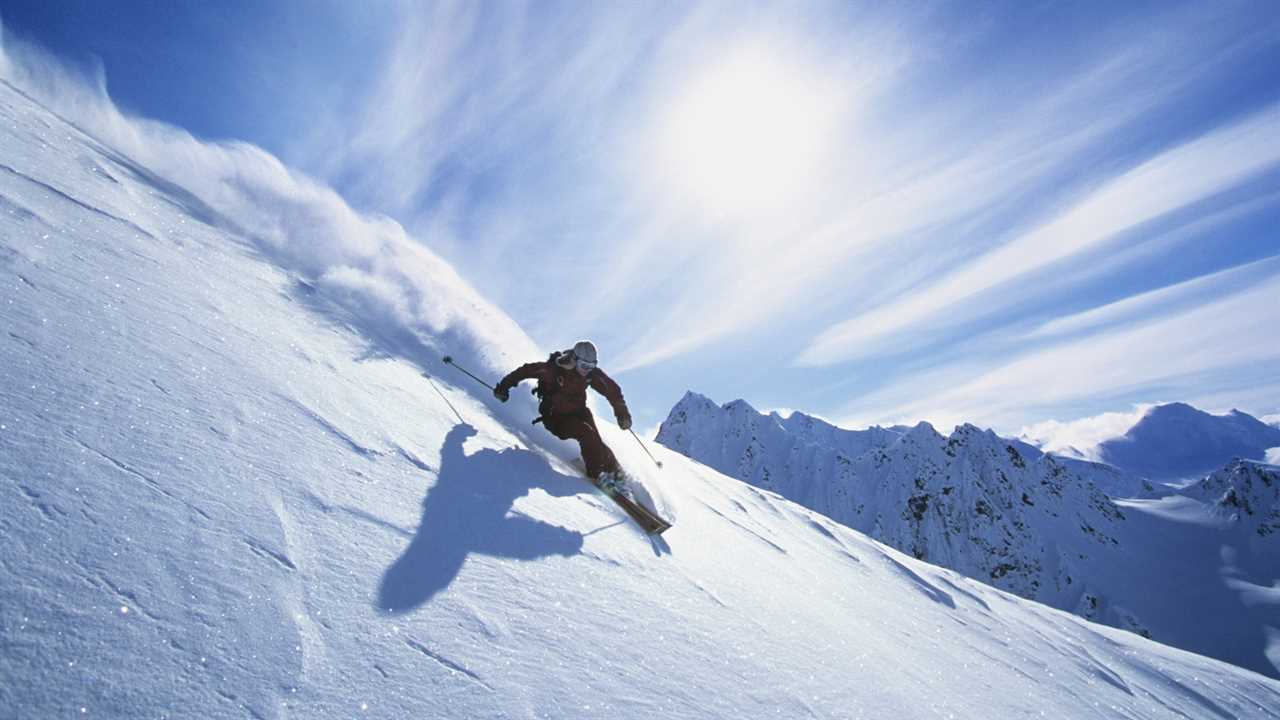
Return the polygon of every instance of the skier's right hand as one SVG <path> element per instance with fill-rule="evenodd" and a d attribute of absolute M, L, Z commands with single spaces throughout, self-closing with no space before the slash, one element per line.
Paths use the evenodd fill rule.
<path fill-rule="evenodd" d="M 509 389 L 502 386 L 494 387 L 493 395 L 500 401 L 506 403 L 509 398 Z"/>

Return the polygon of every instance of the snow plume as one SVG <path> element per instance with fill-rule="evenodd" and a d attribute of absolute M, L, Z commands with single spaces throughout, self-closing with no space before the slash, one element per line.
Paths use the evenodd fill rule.
<path fill-rule="evenodd" d="M 163 193 L 183 197 L 190 215 L 247 240 L 280 267 L 341 308 L 339 314 L 383 350 L 403 355 L 421 366 L 447 352 L 492 370 L 509 366 L 512 357 L 535 357 L 541 354 L 525 333 L 503 312 L 483 299 L 444 261 L 390 218 L 365 216 L 355 211 L 332 189 L 283 165 L 274 155 L 244 142 L 206 142 L 174 126 L 125 114 L 111 101 L 101 67 L 83 70 L 70 67 L 40 48 L 8 35 L 0 46 L 0 78 L 45 105 L 114 151 L 107 153 L 121 168 Z"/>
<path fill-rule="evenodd" d="M 1267 450 L 1265 456 L 1265 462 L 1272 465 L 1280 465 L 1280 447 L 1276 447 Z"/>
<path fill-rule="evenodd" d="M 1109 412 L 1065 422 L 1050 420 L 1026 426 L 1017 434 L 1020 439 L 1036 445 L 1047 452 L 1076 456 L 1097 461 L 1097 446 L 1104 441 L 1122 436 L 1148 413 L 1155 403 L 1135 404 L 1131 412 Z"/>

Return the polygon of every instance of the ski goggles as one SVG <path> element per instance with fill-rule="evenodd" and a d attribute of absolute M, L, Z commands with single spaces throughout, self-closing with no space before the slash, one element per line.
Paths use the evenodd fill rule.
<path fill-rule="evenodd" d="M 578 358 L 577 363 L 577 368 L 584 372 L 589 372 L 597 367 L 597 363 Z"/>

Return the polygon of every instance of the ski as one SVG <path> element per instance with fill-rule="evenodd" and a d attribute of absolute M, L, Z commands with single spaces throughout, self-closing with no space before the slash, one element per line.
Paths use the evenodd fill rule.
<path fill-rule="evenodd" d="M 578 458 L 571 462 L 578 471 L 583 473 L 584 478 L 603 494 L 610 498 L 632 518 L 648 535 L 658 536 L 673 526 L 654 512 L 638 502 L 631 497 L 618 491 L 617 486 L 611 483 L 603 483 L 598 479 L 594 479 L 585 475 L 585 466 L 582 460 Z M 629 481 L 629 476 L 623 471 L 624 482 Z"/>
<path fill-rule="evenodd" d="M 615 502 L 620 507 L 649 535 L 660 535 L 673 526 L 652 511 L 625 495 L 613 489 L 603 487 L 592 480 L 594 485 Z"/>

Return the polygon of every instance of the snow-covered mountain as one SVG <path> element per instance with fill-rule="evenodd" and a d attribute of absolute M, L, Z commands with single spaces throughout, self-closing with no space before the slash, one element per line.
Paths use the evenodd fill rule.
<path fill-rule="evenodd" d="M 5 58 L 0 93 L 0 320 L 0 717 L 213 718 L 491 718 L 956 717 L 1095 716 L 1263 718 L 1280 705 L 1280 681 L 1082 620 L 913 559 L 800 506 L 657 447 L 662 472 L 617 428 L 601 423 L 607 438 L 677 524 L 653 543 L 577 476 L 569 448 L 527 424 L 534 411 L 526 395 L 505 406 L 434 360 L 443 349 L 488 374 L 537 350 L 510 321 L 467 288 L 447 266 L 386 221 L 362 219 L 304 181 L 274 174 L 256 150 L 201 145 L 118 116 L 77 115 L 94 105 L 48 97 L 77 123 L 68 122 L 9 84 L 26 78 Z"/>
<path fill-rule="evenodd" d="M 1264 540 L 1273 535 L 1280 534 L 1280 468 L 1251 461 L 1237 459 L 1188 488 L 1184 494 L 1206 502 L 1228 523 L 1245 533 Z M 1264 543 L 1250 538 L 1260 548 Z"/>
<path fill-rule="evenodd" d="M 673 409 L 657 435 L 660 443 L 736 478 L 777 493 L 895 548 L 1000 588 L 1105 623 L 1279 676 L 1280 658 L 1267 642 L 1279 604 L 1274 597 L 1258 606 L 1256 588 L 1268 588 L 1280 559 L 1280 542 L 1262 537 L 1260 544 L 1233 531 L 1207 504 L 1178 504 L 1188 498 L 1157 499 L 1146 484 L 1147 496 L 1115 501 L 1098 487 L 1099 480 L 1117 487 L 1143 482 L 1113 468 L 1079 460 L 1064 460 L 966 424 L 945 437 L 924 422 L 909 430 L 845 431 L 797 413 L 788 418 L 758 413 L 741 399 L 721 406 L 698 394 L 688 393 Z M 1217 548 L 1250 544 L 1247 577 L 1255 590 L 1226 586 L 1217 575 L 1225 561 L 1199 551 L 1167 556 L 1165 542 L 1190 536 L 1203 537 Z M 1210 634 L 1192 627 L 1210 606 L 1221 613 Z M 1261 509 L 1275 506 L 1249 489 L 1232 496 Z M 1203 577 L 1204 587 L 1182 587 L 1179 578 Z M 1169 590 L 1157 597 L 1151 591 L 1159 586 Z"/>
<path fill-rule="evenodd" d="M 1154 480 L 1166 481 L 1196 478 L 1220 468 L 1235 458 L 1260 461 L 1265 460 L 1268 449 L 1280 447 L 1280 428 L 1267 424 L 1248 414 L 1235 409 L 1224 415 L 1213 415 L 1183 403 L 1172 403 L 1152 407 L 1124 436 L 1101 442 L 1096 451 L 1097 457 L 1108 464 Z"/>

